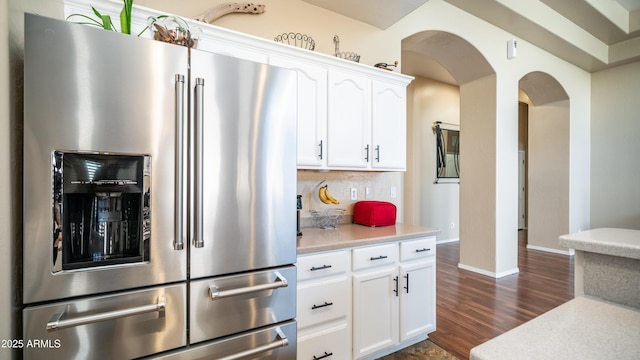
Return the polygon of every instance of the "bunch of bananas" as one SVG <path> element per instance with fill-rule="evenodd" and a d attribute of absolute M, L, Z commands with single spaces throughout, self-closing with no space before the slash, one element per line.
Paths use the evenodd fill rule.
<path fill-rule="evenodd" d="M 329 192 L 328 189 L 328 185 L 324 185 L 319 188 L 319 190 L 318 195 L 320 200 L 325 204 L 339 204 L 339 201 L 334 198 Z"/>

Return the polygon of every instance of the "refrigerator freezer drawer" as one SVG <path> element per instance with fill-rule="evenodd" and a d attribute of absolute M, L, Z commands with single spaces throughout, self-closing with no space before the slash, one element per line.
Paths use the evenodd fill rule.
<path fill-rule="evenodd" d="M 24 331 L 23 338 L 25 342 L 31 341 L 33 346 L 24 346 L 24 359 L 31 359 L 114 359 L 136 358 L 186 345 L 186 284 L 179 284 L 170 286 L 134 291 L 112 295 L 100 296 L 25 308 L 23 312 Z"/>
<path fill-rule="evenodd" d="M 296 314 L 296 270 L 294 266 L 195 281 L 190 282 L 190 301 L 191 305 L 190 318 L 190 342 L 195 343 L 249 330 L 257 327 L 270 325 L 295 318 Z"/>
<path fill-rule="evenodd" d="M 154 357 L 155 360 L 165 360 L 226 359 L 250 359 L 273 360 L 295 360 L 297 348 L 297 330 L 295 321 L 288 322 L 279 324 L 215 341 L 203 343 L 186 349 L 167 353 L 158 357 Z"/>

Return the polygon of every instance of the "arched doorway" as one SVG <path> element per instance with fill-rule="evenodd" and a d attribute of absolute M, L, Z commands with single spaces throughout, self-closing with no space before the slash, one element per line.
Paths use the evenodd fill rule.
<path fill-rule="evenodd" d="M 566 254 L 568 250 L 558 247 L 558 236 L 570 233 L 570 100 L 568 94 L 559 82 L 549 74 L 535 70 L 520 78 L 519 88 L 526 96 L 522 100 L 527 103 L 528 113 L 527 170 L 528 197 L 527 210 L 528 238 L 527 247 L 535 249 Z"/>
<path fill-rule="evenodd" d="M 460 267 L 495 277 L 500 277 L 517 272 L 517 241 L 517 220 L 515 216 L 511 220 L 504 209 L 517 209 L 517 181 L 501 179 L 500 174 L 508 172 L 509 166 L 503 166 L 513 158 L 513 165 L 517 165 L 517 147 L 497 141 L 499 124 L 498 105 L 496 73 L 482 54 L 468 41 L 451 33 L 440 31 L 424 31 L 405 38 L 402 43 L 403 72 L 417 77 L 430 77 L 457 88 L 460 135 L 459 233 L 460 245 Z M 422 81 L 414 81 L 410 87 L 408 117 L 408 146 L 407 173 L 405 177 L 405 190 L 413 202 L 407 201 L 405 216 L 410 219 L 411 213 L 418 211 L 412 216 L 421 224 L 447 229 L 452 226 L 437 217 L 435 213 L 451 206 L 453 195 L 442 199 L 442 191 L 433 188 L 450 185 L 433 184 L 430 170 L 420 172 L 425 167 L 433 169 L 435 163 L 430 149 L 423 146 L 432 135 L 429 131 L 432 123 L 439 120 L 440 115 L 429 111 L 429 104 L 417 103 L 422 100 L 416 93 L 428 95 L 429 91 L 415 88 Z M 507 125 L 507 131 L 517 132 L 517 125 Z M 426 76 L 422 71 L 425 67 L 431 69 Z M 434 206 L 429 201 L 435 201 L 438 205 Z"/>

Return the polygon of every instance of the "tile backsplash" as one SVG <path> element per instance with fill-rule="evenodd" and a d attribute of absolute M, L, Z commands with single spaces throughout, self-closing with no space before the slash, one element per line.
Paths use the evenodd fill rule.
<path fill-rule="evenodd" d="M 314 226 L 315 223 L 310 210 L 323 212 L 329 209 L 344 209 L 344 214 L 340 223 L 350 223 L 353 215 L 353 206 L 357 201 L 368 200 L 388 201 L 395 204 L 397 208 L 397 222 L 402 222 L 403 172 L 337 171 L 297 170 L 297 194 L 302 195 L 301 227 Z M 329 192 L 340 204 L 325 204 L 320 201 L 318 194 L 319 188 L 327 184 Z M 357 192 L 357 200 L 351 200 L 351 191 L 354 187 Z M 365 193 L 368 187 L 369 197 Z"/>

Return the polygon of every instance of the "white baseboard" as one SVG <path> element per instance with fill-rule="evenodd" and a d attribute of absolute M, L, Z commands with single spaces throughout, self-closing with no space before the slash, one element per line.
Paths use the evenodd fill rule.
<path fill-rule="evenodd" d="M 527 245 L 527 249 L 529 249 L 548 252 L 558 254 L 570 256 L 572 256 L 576 253 L 574 249 L 562 250 L 551 248 L 543 247 L 532 245 Z"/>
<path fill-rule="evenodd" d="M 459 238 L 454 238 L 450 239 L 438 240 L 436 242 L 436 245 L 441 244 L 449 243 L 454 242 L 458 242 L 459 240 Z"/>
<path fill-rule="evenodd" d="M 478 268 L 462 264 L 463 263 L 458 263 L 458 268 L 478 273 L 487 276 L 498 279 L 506 276 L 515 274 L 519 273 L 519 268 L 516 268 L 505 271 L 498 273 L 493 272 Z"/>

